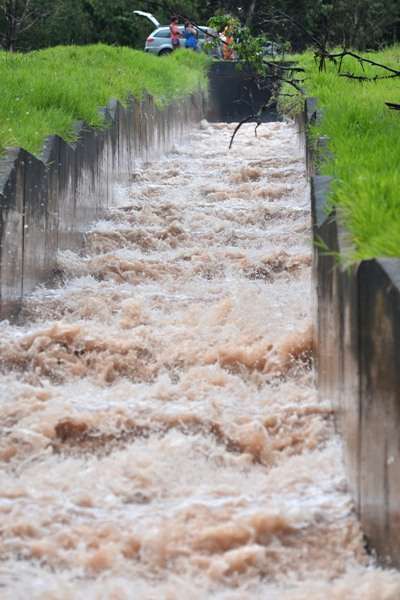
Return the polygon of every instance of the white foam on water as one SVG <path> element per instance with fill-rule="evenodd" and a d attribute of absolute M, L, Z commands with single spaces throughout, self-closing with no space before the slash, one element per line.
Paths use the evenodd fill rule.
<path fill-rule="evenodd" d="M 6 599 L 181 599 L 356 600 L 399 600 L 400 577 L 397 572 L 379 570 L 364 550 L 362 533 L 347 489 L 340 443 L 335 434 L 331 407 L 317 399 L 312 370 L 310 213 L 304 164 L 294 125 L 286 123 L 264 124 L 255 138 L 253 125 L 243 126 L 230 153 L 227 148 L 234 125 L 219 124 L 194 131 L 172 153 L 152 163 L 140 165 L 133 179 L 116 188 L 116 204 L 87 236 L 85 256 L 65 251 L 58 260 L 62 277 L 53 289 L 40 288 L 25 302 L 23 324 L 0 323 L 0 425 L 0 597 Z"/>

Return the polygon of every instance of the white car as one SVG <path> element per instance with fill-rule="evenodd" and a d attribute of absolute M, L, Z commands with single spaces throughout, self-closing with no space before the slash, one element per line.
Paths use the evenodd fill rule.
<path fill-rule="evenodd" d="M 140 16 L 147 18 L 156 28 L 149 36 L 146 41 L 144 51 L 160 56 L 166 55 L 172 52 L 172 46 L 169 26 L 161 26 L 157 19 L 152 14 L 137 10 L 133 12 Z M 209 28 L 201 25 L 198 29 L 198 48 L 202 49 L 206 41 L 207 33 L 213 31 Z M 180 24 L 179 29 L 183 35 L 184 26 Z M 184 47 L 185 40 L 182 37 L 181 46 Z"/>

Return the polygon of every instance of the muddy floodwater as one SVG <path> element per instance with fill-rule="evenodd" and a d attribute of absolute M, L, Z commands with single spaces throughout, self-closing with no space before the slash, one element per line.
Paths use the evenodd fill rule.
<path fill-rule="evenodd" d="M 0 597 L 5 600 L 201 600 L 211 598 L 230 600 L 400 600 L 400 574 L 378 569 L 367 553 L 346 484 L 340 442 L 334 432 L 331 406 L 318 401 L 313 379 L 311 333 L 310 219 L 304 163 L 294 125 L 283 122 L 260 126 L 257 139 L 251 125 L 242 128 L 231 153 L 227 149 L 233 126 L 221 124 L 195 129 L 166 156 L 149 164 L 138 164 L 134 178 L 116 189 L 116 204 L 88 235 L 83 257 L 70 251 L 60 256 L 58 277 L 51 289 L 40 289 L 27 301 L 19 324 L 0 323 L 0 426 Z"/>

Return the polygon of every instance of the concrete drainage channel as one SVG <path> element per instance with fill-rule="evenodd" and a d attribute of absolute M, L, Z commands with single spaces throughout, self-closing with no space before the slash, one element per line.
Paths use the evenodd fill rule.
<path fill-rule="evenodd" d="M 378 259 L 362 262 L 346 269 L 339 264 L 337 256 L 348 251 L 349 237 L 337 211 L 329 211 L 327 201 L 331 179 L 318 174 L 319 155 L 325 151 L 326 140 L 311 141 L 307 135 L 307 128 L 319 118 L 316 99 L 309 99 L 299 126 L 302 132 L 306 131 L 306 149 L 308 170 L 311 177 L 311 199 L 314 245 L 314 286 L 316 293 L 316 313 L 315 320 L 318 386 L 321 398 L 330 400 L 334 405 L 337 415 L 337 424 L 344 441 L 346 467 L 353 498 L 368 542 L 383 564 L 400 567 L 400 351 L 400 259 Z"/>
<path fill-rule="evenodd" d="M 117 178 L 134 173 L 135 161 L 156 156 L 168 150 L 191 124 L 199 121 L 204 113 L 204 98 L 201 92 L 160 110 L 156 108 L 152 98 L 148 95 L 140 102 L 132 99 L 126 108 L 117 102 L 112 102 L 103 110 L 108 126 L 103 130 L 95 130 L 80 123 L 76 124 L 78 141 L 71 145 L 55 135 L 46 140 L 41 157 L 37 158 L 20 148 L 11 149 L 0 162 L 0 313 L 3 318 L 16 315 L 23 297 L 28 294 L 39 284 L 49 280 L 55 268 L 58 251 L 80 247 L 88 227 L 110 205 L 112 183 Z"/>
<path fill-rule="evenodd" d="M 18 149 L 2 163 L 2 310 L 13 313 L 23 295 L 52 274 L 58 250 L 78 250 L 92 221 L 108 213 L 87 235 L 87 256 L 65 260 L 66 284 L 50 294 L 36 295 L 26 309 L 33 322 L 18 327 L 3 322 L 0 356 L 4 371 L 0 382 L 5 434 L 0 443 L 0 467 L 5 467 L 3 547 L 0 581 L 7 598 L 24 597 L 37 581 L 34 599 L 63 587 L 66 598 L 131 597 L 162 597 L 227 598 L 316 599 L 344 596 L 358 600 L 358 591 L 383 590 L 370 600 L 392 598 L 400 588 L 399 575 L 379 571 L 363 550 L 362 536 L 343 480 L 340 449 L 332 430 L 330 401 L 334 400 L 345 445 L 349 482 L 368 537 L 384 559 L 388 553 L 396 560 L 395 516 L 396 426 L 396 350 L 398 294 L 391 264 L 373 262 L 350 273 L 343 273 L 331 257 L 314 248 L 314 281 L 318 296 L 318 374 L 322 403 L 316 400 L 310 361 L 309 298 L 308 202 L 302 157 L 296 146 L 295 127 L 281 123 L 268 124 L 257 140 L 250 124 L 228 157 L 225 150 L 233 127 L 224 122 L 194 133 L 194 144 L 136 173 L 134 161 L 169 148 L 188 126 L 203 117 L 204 100 L 199 94 L 158 114 L 150 98 L 125 110 L 114 104 L 108 109 L 112 126 L 104 132 L 82 131 L 81 141 L 72 147 L 57 139 L 49 139 L 41 162 Z M 340 249 L 343 237 L 335 218 L 325 218 L 324 205 L 327 180 L 312 178 L 313 231 L 334 249 Z M 242 92 L 230 71 L 229 77 L 240 92 L 214 99 L 209 120 L 234 120 Z M 138 176 L 121 206 L 109 207 L 112 179 L 121 175 L 126 182 L 133 173 Z M 309 104 L 300 130 L 316 116 Z M 309 171 L 315 158 L 307 142 Z M 173 190 L 185 190 L 183 198 Z"/>
<path fill-rule="evenodd" d="M 147 95 L 140 103 L 132 99 L 126 109 L 119 102 L 112 102 L 103 110 L 108 126 L 102 131 L 93 129 L 82 123 L 76 123 L 77 142 L 71 145 L 55 135 L 47 139 L 40 157 L 36 158 L 21 148 L 10 149 L 0 164 L 0 315 L 4 318 L 17 314 L 22 298 L 40 284 L 50 280 L 55 267 L 58 250 L 75 249 L 82 245 L 84 234 L 88 227 L 110 204 L 112 183 L 116 178 L 133 174 L 136 160 L 147 159 L 168 150 L 173 142 L 181 138 L 185 130 L 206 115 L 210 121 L 233 121 L 242 118 L 253 104 L 258 110 L 266 95 L 257 90 L 248 71 L 237 71 L 234 63 L 216 63 L 210 71 L 210 97 L 208 103 L 201 92 L 161 110 L 156 109 L 152 98 Z M 276 120 L 276 113 L 272 110 L 266 120 Z"/>

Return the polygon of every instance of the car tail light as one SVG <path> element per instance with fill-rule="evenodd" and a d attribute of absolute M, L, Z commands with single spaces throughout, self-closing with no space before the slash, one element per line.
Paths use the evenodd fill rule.
<path fill-rule="evenodd" d="M 153 43 L 155 40 L 154 38 L 150 36 L 150 37 L 147 38 L 146 42 L 149 44 Z"/>

